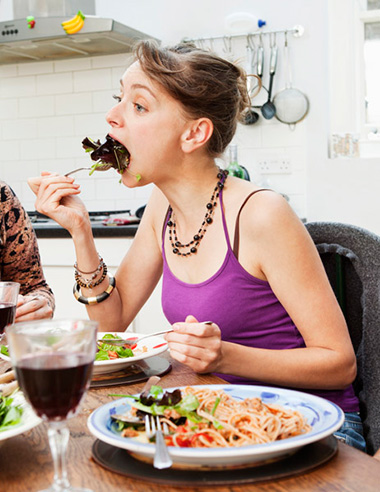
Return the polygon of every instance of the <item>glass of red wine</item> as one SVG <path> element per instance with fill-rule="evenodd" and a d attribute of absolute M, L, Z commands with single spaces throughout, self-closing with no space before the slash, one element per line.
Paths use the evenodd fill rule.
<path fill-rule="evenodd" d="M 66 450 L 69 438 L 69 431 L 66 424 L 67 419 L 72 417 L 78 412 L 79 406 L 89 386 L 96 352 L 97 330 L 98 322 L 89 320 L 43 320 L 18 323 L 6 329 L 11 360 L 14 367 L 19 385 L 24 395 L 35 411 L 48 425 L 48 435 L 50 447 L 54 463 L 54 481 L 51 487 L 42 492 L 92 492 L 87 489 L 72 487 L 69 482 L 65 462 Z"/>
<path fill-rule="evenodd" d="M 16 308 L 18 299 L 20 284 L 16 282 L 0 282 L 0 343 L 4 337 L 4 331 L 5 327 L 13 324 L 15 319 Z"/>

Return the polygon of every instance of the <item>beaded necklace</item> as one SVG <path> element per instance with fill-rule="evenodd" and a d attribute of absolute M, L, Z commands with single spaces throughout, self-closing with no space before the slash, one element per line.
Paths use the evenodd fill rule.
<path fill-rule="evenodd" d="M 186 244 L 184 244 L 178 239 L 176 229 L 176 219 L 172 208 L 169 204 L 169 216 L 170 220 L 168 222 L 169 234 L 169 238 L 172 248 L 172 252 L 177 255 L 186 257 L 196 253 L 199 245 L 205 234 L 208 226 L 213 222 L 213 216 L 215 208 L 217 205 L 217 201 L 220 192 L 223 188 L 228 174 L 228 170 L 221 170 L 220 167 L 217 175 L 218 181 L 214 189 L 210 199 L 206 206 L 206 213 L 198 232 L 194 235 L 192 240 Z M 187 249 L 187 251 L 183 250 Z"/>

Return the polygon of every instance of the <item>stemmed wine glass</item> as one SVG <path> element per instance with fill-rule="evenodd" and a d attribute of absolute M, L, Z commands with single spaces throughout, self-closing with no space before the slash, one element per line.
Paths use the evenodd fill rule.
<path fill-rule="evenodd" d="M 14 323 L 17 303 L 18 299 L 20 284 L 16 282 L 0 282 L 0 343 L 4 337 L 4 331 L 5 327 Z"/>
<path fill-rule="evenodd" d="M 69 482 L 66 469 L 65 457 L 69 436 L 66 420 L 74 416 L 77 412 L 81 401 L 90 383 L 96 350 L 97 332 L 98 322 L 89 320 L 45 320 L 19 323 L 6 329 L 11 360 L 14 367 L 19 385 L 25 396 L 39 417 L 48 423 L 48 435 L 50 447 L 54 463 L 54 480 L 52 486 L 42 492 L 92 492 L 86 489 L 72 487 Z"/>

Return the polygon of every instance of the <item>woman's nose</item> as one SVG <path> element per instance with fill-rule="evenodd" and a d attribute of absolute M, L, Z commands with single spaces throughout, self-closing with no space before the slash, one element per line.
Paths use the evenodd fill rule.
<path fill-rule="evenodd" d="M 116 107 L 114 107 L 110 109 L 106 115 L 106 120 L 110 126 L 115 127 L 116 127 L 120 126 L 121 122 L 120 117 L 119 117 L 117 112 Z"/>

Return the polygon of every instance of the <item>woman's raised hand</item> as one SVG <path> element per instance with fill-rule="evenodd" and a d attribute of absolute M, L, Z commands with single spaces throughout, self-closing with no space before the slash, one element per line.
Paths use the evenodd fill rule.
<path fill-rule="evenodd" d="M 67 177 L 53 173 L 43 172 L 40 177 L 28 178 L 28 184 L 36 196 L 35 207 L 39 212 L 48 216 L 70 232 L 74 232 L 76 229 L 80 229 L 85 223 L 89 221 L 88 213 L 82 201 L 77 196 L 80 192 L 79 186 L 71 176 Z"/>
<path fill-rule="evenodd" d="M 192 368 L 195 372 L 202 373 L 217 371 L 222 358 L 222 348 L 221 333 L 219 327 L 214 323 L 205 323 L 200 322 L 193 316 L 189 315 L 184 322 L 178 322 L 173 325 L 173 331 L 165 335 L 165 339 L 168 341 L 171 357 Z"/>

